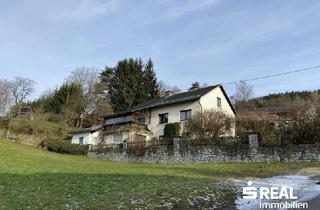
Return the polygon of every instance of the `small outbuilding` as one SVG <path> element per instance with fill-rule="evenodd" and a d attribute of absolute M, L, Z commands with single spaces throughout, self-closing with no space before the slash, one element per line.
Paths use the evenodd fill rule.
<path fill-rule="evenodd" d="M 70 134 L 72 137 L 71 143 L 73 144 L 88 145 L 94 145 L 98 144 L 99 140 L 99 138 L 102 126 L 100 125 L 96 126 L 94 126 L 76 131 L 71 132 Z"/>

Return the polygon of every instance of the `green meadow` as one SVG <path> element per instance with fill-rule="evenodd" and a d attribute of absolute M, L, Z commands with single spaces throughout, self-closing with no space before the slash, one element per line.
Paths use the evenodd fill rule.
<path fill-rule="evenodd" d="M 283 163 L 262 163 L 246 164 L 242 163 L 218 164 L 177 164 L 177 165 L 130 162 L 129 163 L 103 160 L 80 156 L 65 155 L 53 153 L 36 148 L 12 142 L 5 139 L 0 139 L 0 209 L 134 209 L 202 209 L 216 207 L 222 207 L 235 208 L 234 201 L 238 193 L 229 180 L 231 178 L 254 177 L 266 177 L 281 174 L 293 173 L 303 168 L 320 167 L 320 163 L 293 163 L 289 164 Z"/>

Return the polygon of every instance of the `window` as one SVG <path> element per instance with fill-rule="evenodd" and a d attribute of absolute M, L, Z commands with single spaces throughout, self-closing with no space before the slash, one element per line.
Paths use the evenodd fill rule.
<path fill-rule="evenodd" d="M 163 113 L 165 114 L 159 114 L 159 124 L 168 123 L 168 113 Z"/>
<path fill-rule="evenodd" d="M 132 121 L 132 116 L 130 115 L 125 116 L 113 117 L 105 119 L 105 123 L 106 125 L 119 124 L 124 124 Z"/>
<path fill-rule="evenodd" d="M 83 145 L 81 144 L 83 144 L 84 137 L 79 137 L 79 144 Z"/>
<path fill-rule="evenodd" d="M 217 107 L 220 107 L 221 109 L 221 98 L 217 97 Z"/>
<path fill-rule="evenodd" d="M 184 110 L 180 111 L 180 120 L 183 121 L 191 119 L 191 109 L 189 110 Z"/>
<path fill-rule="evenodd" d="M 120 134 L 114 134 L 113 143 L 119 144 L 123 142 L 122 138 L 123 140 L 123 136 L 121 132 Z"/>
<path fill-rule="evenodd" d="M 143 117 L 138 117 L 137 119 L 137 123 L 143 125 L 145 125 L 145 118 Z"/>

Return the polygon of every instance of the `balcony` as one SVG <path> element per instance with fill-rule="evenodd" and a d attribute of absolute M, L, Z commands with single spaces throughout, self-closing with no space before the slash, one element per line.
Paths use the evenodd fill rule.
<path fill-rule="evenodd" d="M 144 120 L 141 120 L 141 116 L 139 116 L 134 113 L 129 112 L 129 113 L 118 114 L 116 115 L 108 116 L 104 118 L 104 127 L 116 127 L 129 125 L 133 125 L 133 124 L 145 127 L 146 129 L 147 127 Z"/>

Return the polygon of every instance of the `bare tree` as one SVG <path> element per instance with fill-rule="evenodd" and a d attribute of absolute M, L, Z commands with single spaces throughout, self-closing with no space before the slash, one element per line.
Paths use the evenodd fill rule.
<path fill-rule="evenodd" d="M 241 101 L 248 101 L 248 100 L 253 98 L 254 94 L 253 86 L 249 85 L 244 81 L 239 81 L 236 85 L 236 92 L 233 97 L 233 98 L 236 102 Z"/>
<path fill-rule="evenodd" d="M 15 77 L 14 81 L 11 84 L 11 92 L 13 96 L 15 105 L 18 109 L 18 116 L 20 116 L 20 112 L 21 104 L 24 103 L 27 98 L 32 94 L 34 90 L 34 86 L 35 82 L 32 80 L 27 78 L 19 77 Z"/>
<path fill-rule="evenodd" d="M 96 85 L 99 81 L 99 73 L 96 67 L 91 67 L 81 66 L 83 67 L 78 67 L 73 70 L 67 79 L 68 82 L 79 84 L 82 86 L 84 93 L 84 95 L 88 96 L 93 94 L 91 93 L 95 92 L 95 89 Z"/>
<path fill-rule="evenodd" d="M 95 108 L 96 102 L 98 99 L 96 92 L 96 88 L 99 81 L 99 73 L 97 69 L 93 67 L 89 67 L 81 66 L 83 67 L 78 67 L 73 71 L 72 71 L 70 75 L 67 79 L 67 82 L 72 83 L 78 84 L 82 87 L 83 93 L 82 97 L 81 98 L 79 102 L 83 104 L 84 110 L 79 113 L 78 114 L 77 127 L 82 127 L 83 120 L 86 114 L 92 113 Z"/>
<path fill-rule="evenodd" d="M 0 80 L 0 115 L 4 116 L 9 109 L 12 104 L 11 84 L 9 80 Z"/>
<path fill-rule="evenodd" d="M 181 91 L 181 89 L 176 86 L 171 86 L 165 83 L 164 81 L 160 80 L 158 83 L 160 91 L 160 96 L 164 96 L 165 94 L 165 92 L 170 91 L 176 93 L 182 92 Z"/>
<path fill-rule="evenodd" d="M 184 134 L 188 136 L 190 136 L 196 139 L 208 139 L 213 143 L 219 143 L 219 137 L 222 136 L 228 136 L 232 135 L 232 125 L 234 124 L 234 120 L 222 112 L 221 111 L 211 110 L 206 110 L 203 112 L 196 112 L 192 117 L 186 124 L 186 126 L 184 130 Z"/>

